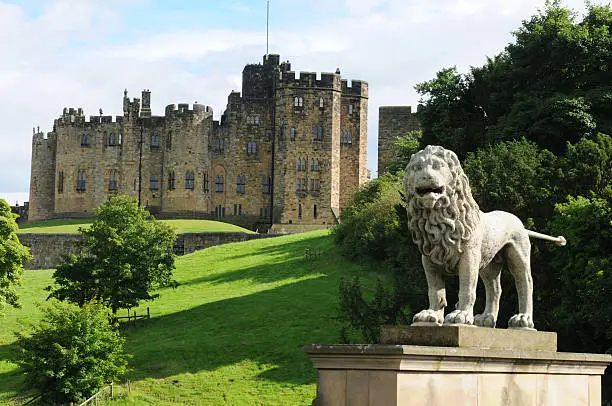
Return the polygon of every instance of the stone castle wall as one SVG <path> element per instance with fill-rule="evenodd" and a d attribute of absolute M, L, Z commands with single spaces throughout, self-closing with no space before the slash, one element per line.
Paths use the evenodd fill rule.
<path fill-rule="evenodd" d="M 56 267 L 60 263 L 62 255 L 69 254 L 76 254 L 80 251 L 79 244 L 82 240 L 81 234 L 20 234 L 19 238 L 22 244 L 30 248 L 33 259 L 24 264 L 24 269 L 51 269 Z M 267 238 L 277 236 L 272 234 L 253 234 L 237 232 L 212 232 L 208 233 L 184 233 L 178 234 L 175 243 L 175 252 L 179 255 L 187 254 L 202 249 L 227 243 L 247 241 L 254 239 Z"/>
<path fill-rule="evenodd" d="M 244 69 L 242 93 L 232 92 L 220 121 L 214 121 L 212 108 L 198 104 L 167 105 L 164 116 L 152 116 L 150 107 L 151 93 L 146 89 L 140 98 L 129 99 L 125 90 L 122 116 L 85 116 L 81 108 L 66 108 L 54 124 L 54 130 L 46 136 L 35 135 L 33 143 L 30 220 L 88 216 L 102 202 L 119 193 L 136 197 L 154 214 L 224 219 L 239 223 L 248 221 L 253 228 L 259 223 L 333 224 L 354 189 L 366 180 L 367 109 L 368 89 L 366 82 L 353 81 L 351 86 L 337 73 L 300 72 L 298 78 L 288 62 L 280 62 L 279 55 L 265 55 L 263 63 L 246 65 Z M 352 133 L 352 143 L 341 143 L 345 131 Z M 305 167 L 298 170 L 297 160 L 305 160 Z M 313 160 L 320 162 L 316 170 L 312 166 Z M 304 183 L 298 191 L 298 182 Z"/>
<path fill-rule="evenodd" d="M 417 113 L 412 111 L 411 106 L 380 106 L 379 111 L 378 144 L 378 175 L 382 176 L 393 157 L 392 147 L 394 142 L 398 137 L 407 135 L 412 131 L 420 130 L 420 124 L 417 117 Z"/>

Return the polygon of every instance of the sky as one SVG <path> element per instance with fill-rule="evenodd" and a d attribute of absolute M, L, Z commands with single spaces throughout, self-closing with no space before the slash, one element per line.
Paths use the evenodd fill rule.
<path fill-rule="evenodd" d="M 226 106 L 228 93 L 241 89 L 241 74 L 245 64 L 261 62 L 266 50 L 266 0 L 188 0 L 176 1 L 132 0 L 34 0 L 12 1 L 0 0 L 0 197 L 12 204 L 28 201 L 31 158 L 32 127 L 48 132 L 64 107 L 82 107 L 86 116 L 97 115 L 100 107 L 108 115 L 122 115 L 123 90 L 127 87 L 130 97 L 139 97 L 142 89 L 150 89 L 153 115 L 163 115 L 166 104 L 199 102 L 213 107 L 215 120 L 219 118 Z M 545 4 L 540 0 L 270 0 L 269 52 L 280 54 L 281 60 L 290 60 L 294 71 L 332 72 L 340 68 L 343 78 L 365 80 L 369 83 L 368 167 L 376 178 L 378 118 L 378 106 L 399 105 L 417 106 L 420 96 L 413 90 L 416 84 L 434 78 L 437 71 L 453 65 L 464 73 L 502 51 L 513 38 L 511 33 Z M 585 8 L 583 0 L 564 0 L 564 5 L 581 13 Z"/>

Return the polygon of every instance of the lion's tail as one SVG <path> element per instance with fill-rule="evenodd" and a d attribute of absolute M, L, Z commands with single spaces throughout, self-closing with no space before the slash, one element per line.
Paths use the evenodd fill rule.
<path fill-rule="evenodd" d="M 554 237 L 544 234 L 536 232 L 530 230 L 526 230 L 529 236 L 530 237 L 535 238 L 542 239 L 554 242 L 559 246 L 565 246 L 567 242 L 565 238 L 562 236 Z"/>

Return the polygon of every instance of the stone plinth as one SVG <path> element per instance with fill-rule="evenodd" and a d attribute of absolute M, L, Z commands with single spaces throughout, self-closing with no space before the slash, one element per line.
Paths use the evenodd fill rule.
<path fill-rule="evenodd" d="M 601 406 L 601 376 L 612 359 L 610 355 L 527 350 L 485 349 L 462 347 L 444 347 L 405 345 L 313 345 L 303 347 L 317 370 L 317 397 L 312 404 L 318 406 L 397 406 L 462 406 L 510 406 Z M 541 334 L 536 331 L 528 334 Z"/>
<path fill-rule="evenodd" d="M 499 329 L 481 328 L 463 325 L 445 325 L 443 326 L 382 326 L 380 330 L 380 343 L 385 344 L 418 345 L 445 347 L 473 348 L 486 349 L 506 349 L 516 351 L 550 351 L 555 352 L 557 348 L 557 335 L 553 332 L 540 332 L 512 329 Z"/>

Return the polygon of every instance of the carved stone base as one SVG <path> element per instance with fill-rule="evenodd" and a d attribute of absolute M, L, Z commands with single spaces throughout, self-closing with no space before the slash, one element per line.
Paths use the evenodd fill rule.
<path fill-rule="evenodd" d="M 349 405 L 354 406 L 449 406 L 499 406 L 506 405 L 529 406 L 601 406 L 601 376 L 612 359 L 611 355 L 568 353 L 560 353 L 553 351 L 537 351 L 396 345 L 309 345 L 304 348 L 317 370 L 317 396 L 312 405 L 321 406 Z"/>

